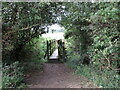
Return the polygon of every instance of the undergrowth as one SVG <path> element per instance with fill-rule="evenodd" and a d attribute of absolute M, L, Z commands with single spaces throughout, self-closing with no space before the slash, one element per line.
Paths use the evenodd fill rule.
<path fill-rule="evenodd" d="M 2 82 L 2 88 L 25 88 L 26 86 L 25 80 L 24 80 L 25 78 L 25 74 L 28 73 L 33 70 L 42 70 L 43 63 L 47 61 L 44 58 L 46 47 L 45 43 L 45 39 L 41 37 L 38 38 L 33 38 L 30 42 L 26 44 L 19 54 L 18 59 L 19 57 L 19 61 L 16 61 L 10 64 L 4 63 L 3 66 L 2 70 L 3 74 L 2 77 L 3 75 Z"/>
<path fill-rule="evenodd" d="M 75 73 L 86 77 L 93 82 L 99 87 L 108 88 L 116 88 L 120 87 L 120 75 L 117 75 L 119 74 L 115 71 L 111 70 L 104 70 L 100 71 L 97 67 L 90 65 L 91 66 L 80 65 L 79 66 L 78 65 Z"/>
<path fill-rule="evenodd" d="M 86 77 L 91 81 L 97 86 L 101 88 L 116 88 L 120 87 L 120 76 L 116 70 L 104 69 L 100 70 L 100 69 L 99 67 L 92 64 L 88 65 L 86 65 L 80 64 L 80 55 L 79 55 L 75 53 L 68 53 L 71 55 L 68 55 L 68 59 L 67 57 L 68 61 L 66 63 L 67 66 L 74 69 L 75 70 L 75 74 L 78 75 L 84 76 Z"/>
<path fill-rule="evenodd" d="M 27 69 L 27 71 L 31 69 L 42 69 L 42 64 L 45 62 L 47 61 L 45 60 L 44 57 L 46 49 L 46 43 L 44 38 L 40 37 L 38 38 L 36 38 L 32 39 L 32 41 L 26 44 L 26 45 L 22 51 L 21 56 L 21 60 L 23 60 L 22 64 L 23 62 L 25 69 L 26 71 Z M 23 56 L 24 54 L 24 58 Z"/>
<path fill-rule="evenodd" d="M 13 64 L 5 66 L 3 66 L 3 68 L 2 73 L 3 71 L 2 78 L 2 88 L 22 88 L 26 87 L 25 84 L 24 82 L 23 84 L 23 81 L 24 77 L 23 79 L 24 73 L 24 69 L 20 64 L 18 61 L 14 62 Z"/>

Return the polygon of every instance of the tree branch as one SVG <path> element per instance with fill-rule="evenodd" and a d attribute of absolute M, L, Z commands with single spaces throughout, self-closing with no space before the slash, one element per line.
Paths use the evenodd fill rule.
<path fill-rule="evenodd" d="M 3 37 L 6 37 L 6 35 L 10 35 L 9 34 L 21 31 L 24 31 L 29 29 L 33 27 L 39 26 L 41 24 L 36 24 L 25 28 L 23 28 L 19 30 L 15 30 L 7 32 Z"/>

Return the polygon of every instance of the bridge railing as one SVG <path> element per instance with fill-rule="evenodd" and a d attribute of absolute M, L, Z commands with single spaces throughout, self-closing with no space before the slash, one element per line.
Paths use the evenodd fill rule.
<path fill-rule="evenodd" d="M 63 62 L 67 61 L 66 60 L 66 55 L 65 48 L 65 44 L 62 40 L 58 40 L 58 59 Z"/>
<path fill-rule="evenodd" d="M 47 40 L 46 45 L 47 43 L 47 50 L 46 48 L 45 59 L 47 56 L 47 60 L 49 60 L 49 58 L 52 54 L 56 48 L 56 41 L 54 40 Z"/>

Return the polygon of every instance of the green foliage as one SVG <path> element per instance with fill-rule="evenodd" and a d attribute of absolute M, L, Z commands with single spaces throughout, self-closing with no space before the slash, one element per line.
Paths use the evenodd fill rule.
<path fill-rule="evenodd" d="M 31 39 L 33 40 L 25 45 L 27 46 L 23 47 L 25 48 L 21 51 L 20 57 L 19 55 L 19 59 L 23 60 L 25 62 L 21 62 L 25 64 L 25 69 L 29 69 L 27 70 L 31 69 L 32 66 L 34 70 L 34 68 L 37 69 L 41 69 L 42 68 L 42 64 L 47 61 L 44 59 L 44 58 L 46 50 L 46 40 L 44 38 L 40 37 L 38 38 Z"/>
<path fill-rule="evenodd" d="M 21 51 L 27 43 L 31 41 L 33 38 L 37 37 L 42 34 L 45 33 L 45 27 L 46 27 L 52 23 L 54 23 L 56 19 L 54 14 L 55 14 L 54 8 L 55 10 L 55 5 L 53 3 L 49 3 L 39 2 L 40 3 L 32 2 L 4 2 L 2 5 L 2 31 L 3 38 L 2 36 L 3 42 L 3 51 L 1 52 L 5 53 L 3 55 L 3 63 L 11 63 L 11 59 L 13 62 L 19 59 L 18 57 L 21 52 Z M 7 58 L 6 56 L 7 54 Z"/>
<path fill-rule="evenodd" d="M 67 50 L 67 54 L 68 62 L 67 62 L 69 66 L 75 68 L 76 72 L 85 76 L 92 80 L 95 84 L 101 87 L 119 87 L 120 77 L 118 73 L 120 65 L 119 59 L 120 61 L 120 38 L 119 23 L 120 19 L 119 14 L 119 3 L 66 3 L 62 4 L 65 5 L 66 9 L 66 15 L 62 15 L 63 19 L 60 23 L 66 28 L 65 35 L 67 46 L 66 44 Z"/>
<path fill-rule="evenodd" d="M 76 70 L 78 68 L 76 67 L 80 64 L 79 60 L 80 62 L 80 55 L 75 53 L 72 51 L 70 53 L 70 49 L 69 52 L 67 54 L 67 60 L 66 64 L 67 66 Z"/>
<path fill-rule="evenodd" d="M 40 37 L 41 35 L 41 34 L 45 33 L 45 28 L 54 23 L 57 21 L 56 16 L 57 18 L 56 14 L 57 12 L 55 11 L 57 3 L 47 2 L 49 3 L 39 2 L 3 2 L 2 5 L 2 43 L 3 41 L 2 56 L 3 63 L 4 67 L 7 62 L 7 66 L 17 61 L 19 61 L 24 69 L 23 71 L 27 71 L 33 69 L 40 69 L 42 68 L 42 64 L 46 61 L 44 58 L 46 48 L 46 44 L 44 39 Z M 3 83 L 4 83 L 3 87 L 18 87 L 20 88 L 24 86 L 22 83 L 22 85 L 18 85 L 21 84 L 22 79 L 21 75 L 19 78 L 19 74 L 10 76 L 6 72 L 4 79 Z M 18 69 L 17 73 L 22 73 L 20 69 L 19 71 L 19 67 L 16 67 L 16 71 Z M 6 69 L 5 71 L 7 72 Z"/>
<path fill-rule="evenodd" d="M 77 68 L 75 74 L 78 74 L 79 76 L 79 74 L 86 77 L 93 82 L 98 86 L 102 88 L 102 87 L 107 88 L 113 87 L 112 88 L 120 87 L 120 75 L 117 75 L 119 74 L 115 71 L 111 70 L 107 71 L 109 70 L 104 70 L 100 71 L 98 67 L 93 67 L 93 65 L 88 66 L 84 65 L 81 65 L 77 66 Z"/>
<path fill-rule="evenodd" d="M 98 10 L 95 14 L 95 15 L 91 17 L 97 17 L 97 22 L 95 21 L 91 18 L 92 22 L 93 23 L 94 23 L 93 27 L 91 28 L 93 33 L 92 35 L 91 33 L 91 37 L 93 40 L 93 42 L 91 46 L 89 46 L 89 50 L 88 51 L 92 61 L 91 62 L 102 67 L 111 68 L 111 69 L 116 68 L 120 65 L 119 62 L 119 54 L 120 46 L 119 48 L 120 39 L 119 37 L 120 33 L 117 28 L 118 22 L 114 22 L 114 20 L 117 21 L 119 20 L 117 5 L 117 4 L 112 3 L 114 4 L 112 4 L 108 7 L 104 9 Z M 99 17 L 101 18 L 98 18 Z M 96 20 L 95 18 L 94 19 Z"/>
<path fill-rule="evenodd" d="M 23 88 L 25 87 L 25 83 L 22 83 L 24 79 L 23 75 L 31 70 L 38 69 L 42 69 L 42 65 L 45 61 L 46 63 L 46 60 L 44 58 L 46 47 L 45 43 L 45 39 L 41 37 L 37 38 L 32 39 L 32 41 L 26 44 L 26 46 L 24 47 L 19 55 L 19 59 L 21 60 L 20 64 L 18 61 L 13 63 L 13 64 L 8 65 L 4 65 L 3 72 L 3 79 L 2 83 L 3 83 L 2 87 L 5 88 Z"/>
<path fill-rule="evenodd" d="M 16 62 L 10 65 L 4 66 L 3 69 L 2 85 L 2 88 L 20 88 L 18 87 L 23 88 L 26 86 L 24 85 L 26 84 L 22 83 L 23 79 L 23 66 L 22 68 L 20 64 L 17 60 Z"/>
<path fill-rule="evenodd" d="M 46 47 L 43 39 L 38 37 L 42 34 L 46 32 L 44 28 L 52 24 L 57 22 L 64 26 L 66 30 L 65 32 L 65 36 L 67 43 L 66 45 L 67 49 L 67 56 L 68 60 L 67 60 L 69 65 L 76 69 L 76 72 L 81 74 L 87 77 L 97 84 L 98 86 L 103 87 L 119 87 L 119 82 L 120 78 L 117 71 L 119 71 L 120 63 L 120 24 L 119 26 L 120 20 L 120 10 L 119 12 L 120 7 L 120 3 L 113 3 L 115 2 L 109 3 L 89 3 L 91 2 L 85 3 L 81 2 L 77 3 L 72 2 L 68 3 L 54 3 L 50 2 L 46 3 L 42 2 L 43 3 L 34 3 L 28 2 L 30 3 L 22 2 L 15 3 L 5 2 L 7 3 L 3 3 L 2 11 L 3 23 L 2 27 L 3 31 L 3 63 L 11 63 L 15 61 L 19 61 L 23 63 L 25 67 L 32 68 L 30 67 L 41 68 L 42 64 L 42 63 L 46 61 L 43 59 L 45 52 Z M 6 78 L 15 84 L 13 84 L 15 86 L 17 82 L 21 81 L 22 79 L 18 80 L 15 76 L 10 78 L 6 76 L 5 78 Z M 11 86 L 12 84 L 8 82 L 6 80 L 5 82 L 9 83 L 4 85 L 6 85 Z"/>

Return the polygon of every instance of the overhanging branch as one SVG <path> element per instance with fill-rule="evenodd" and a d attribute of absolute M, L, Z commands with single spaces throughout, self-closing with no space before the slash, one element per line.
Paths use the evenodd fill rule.
<path fill-rule="evenodd" d="M 19 30 L 15 30 L 7 32 L 5 35 L 2 36 L 5 37 L 10 34 L 15 33 L 20 31 L 24 31 L 29 29 L 33 27 L 39 26 L 41 24 L 36 24 L 25 28 L 23 28 Z"/>

